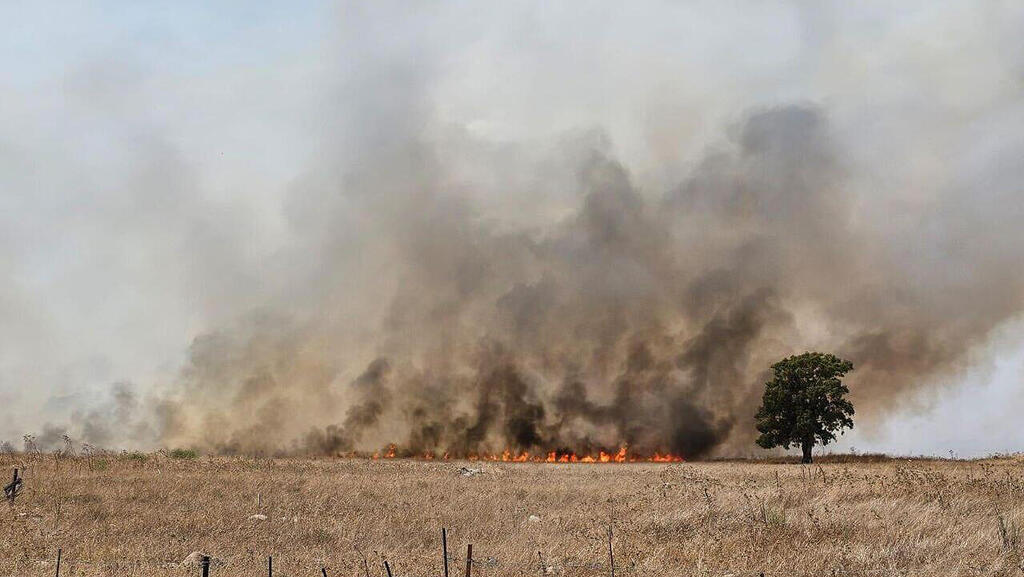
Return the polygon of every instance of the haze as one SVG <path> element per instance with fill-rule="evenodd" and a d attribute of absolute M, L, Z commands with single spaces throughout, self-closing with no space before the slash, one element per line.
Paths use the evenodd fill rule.
<path fill-rule="evenodd" d="M 968 456 L 1019 450 L 1024 438 L 1014 419 L 1024 407 L 1024 228 L 1024 8 L 1018 2 L 565 2 L 291 3 L 287 8 L 249 3 L 7 3 L 0 25 L 0 314 L 0 440 L 60 434 L 106 446 L 148 448 L 174 443 L 233 450 L 355 447 L 394 440 L 471 449 L 485 442 L 592 444 L 628 436 L 631 443 L 704 455 L 751 454 L 749 414 L 771 359 L 810 348 L 837 350 L 859 365 L 850 387 L 858 408 L 857 427 L 832 449 Z M 391 370 L 382 391 L 367 385 L 380 358 Z M 434 401 L 463 397 L 475 402 L 441 407 Z M 675 413 L 649 411 L 667 398 Z M 644 394 L 624 399 L 624 381 Z"/>

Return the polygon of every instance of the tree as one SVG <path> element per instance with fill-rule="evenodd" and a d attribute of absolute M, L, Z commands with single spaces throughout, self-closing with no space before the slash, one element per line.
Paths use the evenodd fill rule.
<path fill-rule="evenodd" d="M 853 370 L 853 364 L 830 354 L 810 352 L 786 358 L 772 365 L 773 377 L 766 385 L 761 406 L 755 416 L 757 430 L 761 433 L 755 442 L 763 448 L 801 446 L 803 454 L 802 463 L 812 462 L 811 451 L 816 442 L 826 445 L 836 439 L 835 432 L 853 427 L 854 407 L 845 397 L 850 391 L 841 381 L 842 376 Z"/>

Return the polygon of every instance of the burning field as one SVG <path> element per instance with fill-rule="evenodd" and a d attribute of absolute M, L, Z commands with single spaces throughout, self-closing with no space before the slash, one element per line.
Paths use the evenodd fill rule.
<path fill-rule="evenodd" d="M 545 453 L 534 454 L 524 451 L 517 452 L 507 449 L 499 453 L 471 453 L 461 458 L 471 462 L 482 461 L 488 462 L 541 463 L 578 463 L 583 464 L 606 463 L 634 463 L 639 462 L 662 463 L 676 463 L 685 461 L 684 457 L 677 455 L 656 453 L 645 456 L 630 455 L 626 447 L 622 447 L 612 454 L 599 449 L 596 455 L 588 454 L 579 455 L 571 451 L 549 451 Z M 416 460 L 431 461 L 436 460 L 449 461 L 454 458 L 448 453 L 438 455 L 429 452 L 421 454 L 400 454 L 396 445 L 391 445 L 383 452 L 375 452 L 369 456 L 370 460 L 409 458 Z M 364 454 L 353 453 L 345 456 L 352 458 L 367 457 Z"/>
<path fill-rule="evenodd" d="M 810 466 L 761 462 L 649 463 L 634 462 L 582 463 L 505 463 L 501 454 L 479 462 L 399 459 L 270 459 L 203 457 L 184 452 L 71 457 L 4 455 L 0 466 L 22 468 L 26 487 L 4 515 L 0 537 L 0 575 L 54 575 L 57 549 L 62 551 L 61 576 L 199 576 L 195 561 L 202 553 L 211 556 L 213 577 L 265 575 L 268 555 L 273 557 L 274 575 L 321 575 L 321 566 L 331 576 L 384 575 L 383 561 L 399 577 L 442 575 L 441 528 L 446 529 L 452 575 L 463 575 L 467 545 L 473 544 L 472 575 L 610 575 L 609 536 L 617 575 L 1020 575 L 1024 461 L 1009 458 L 978 461 L 898 460 L 845 457 Z"/>
<path fill-rule="evenodd" d="M 0 43 L 0 308 L 0 476 L 20 471 L 23 489 L 0 514 L 0 577 L 199 575 L 195 560 L 211 556 L 213 577 L 264 575 L 268 555 L 279 575 L 440 577 L 442 528 L 459 575 L 473 543 L 473 575 L 731 575 L 1019 575 L 1024 551 L 1024 459 L 954 460 L 1022 449 L 1024 361 L 1024 2 L 898 2 L 431 2 L 173 3 L 124 7 L 98 0 L 72 10 L 35 2 L 5 3 Z M 833 450 L 951 456 L 949 460 L 827 457 L 812 467 L 785 462 L 785 451 L 802 449 L 808 463 L 815 442 Z"/>
<path fill-rule="evenodd" d="M 754 445 L 753 419 L 771 362 L 804 350 L 834 351 L 857 367 L 848 380 L 859 426 L 874 428 L 897 411 L 927 401 L 962 371 L 995 330 L 1019 314 L 1024 276 L 1020 274 L 1016 211 L 974 215 L 959 208 L 960 196 L 933 201 L 925 228 L 964 230 L 970 241 L 948 238 L 950 245 L 974 248 L 1004 242 L 1007 249 L 988 259 L 958 249 L 958 261 L 941 268 L 920 264 L 950 257 L 928 239 L 904 239 L 914 219 L 891 226 L 874 212 L 888 209 L 854 194 L 847 149 L 825 108 L 801 103 L 751 109 L 741 115 L 721 146 L 668 186 L 647 189 L 602 136 L 575 138 L 558 147 L 551 189 L 561 191 L 557 207 L 506 221 L 507 211 L 483 200 L 501 198 L 456 177 L 458 161 L 411 137 L 400 127 L 341 183 L 329 181 L 321 192 L 302 191 L 303 202 L 326 220 L 296 225 L 296 241 L 270 261 L 303 263 L 315 254 L 309 269 L 254 272 L 255 277 L 281 279 L 287 286 L 245 309 L 202 324 L 179 363 L 156 382 L 114 381 L 78 403 L 55 397 L 43 405 L 53 409 L 53 420 L 19 418 L 46 451 L 65 434 L 96 446 L 142 449 L 181 445 L 221 455 L 339 456 L 397 445 L 398 455 L 507 460 L 614 460 L 623 446 L 636 460 L 695 459 L 748 455 Z M 502 173 L 503 156 L 484 170 Z"/>
<path fill-rule="evenodd" d="M 401 65 L 369 60 L 352 70 L 352 86 L 370 83 L 364 94 L 401 94 L 397 100 L 377 99 L 338 132 L 348 144 L 331 142 L 272 209 L 280 235 L 223 220 L 201 220 L 170 236 L 190 239 L 184 261 L 236 247 L 244 254 L 223 253 L 191 285 L 210 288 L 225 268 L 238 267 L 219 292 L 186 298 L 191 322 L 153 363 L 71 380 L 82 389 L 18 391 L 18 404 L 0 420 L 0 442 L 31 432 L 46 451 L 65 434 L 101 448 L 193 447 L 207 454 L 332 457 L 397 445 L 398 456 L 492 457 L 503 460 L 613 459 L 624 446 L 636 460 L 687 460 L 748 455 L 754 445 L 753 420 L 771 362 L 806 350 L 832 351 L 857 366 L 848 381 L 860 431 L 934 400 L 980 358 L 997 330 L 1020 317 L 1023 289 L 1019 163 L 1007 161 L 986 174 L 980 189 L 958 174 L 928 176 L 949 185 L 906 198 L 876 185 L 879 181 L 918 182 L 917 177 L 880 178 L 860 155 L 866 150 L 837 111 L 822 103 L 782 100 L 736 108 L 701 131 L 709 139 L 679 165 L 654 180 L 601 129 L 506 145 L 436 127 Z M 172 164 L 133 184 L 131 190 L 160 190 L 180 167 Z M 36 376 L 46 356 L 34 361 L 9 382 L 62 383 L 63 375 Z M 126 345 L 98 350 L 89 367 L 132 357 Z M 253 238 L 277 238 L 277 243 L 257 251 Z"/>

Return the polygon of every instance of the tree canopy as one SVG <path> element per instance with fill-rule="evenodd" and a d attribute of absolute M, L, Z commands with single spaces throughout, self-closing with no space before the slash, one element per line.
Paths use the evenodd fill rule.
<path fill-rule="evenodd" d="M 761 406 L 755 416 L 756 427 L 760 434 L 756 441 L 759 446 L 766 448 L 781 447 L 789 449 L 791 445 L 802 446 L 804 462 L 811 462 L 811 450 L 817 442 L 825 446 L 836 439 L 836 433 L 853 426 L 854 407 L 845 397 L 850 391 L 840 380 L 854 368 L 851 362 L 826 353 L 809 352 L 789 357 L 772 365 L 773 378 L 766 384 Z"/>

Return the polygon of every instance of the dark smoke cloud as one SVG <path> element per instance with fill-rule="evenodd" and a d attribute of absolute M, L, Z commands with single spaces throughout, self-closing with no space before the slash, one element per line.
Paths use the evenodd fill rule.
<path fill-rule="evenodd" d="M 344 422 L 340 425 L 329 425 L 323 431 L 316 429 L 310 432 L 305 440 L 305 446 L 318 453 L 333 454 L 349 452 L 353 450 L 363 431 L 376 425 L 389 400 L 389 394 L 383 383 L 389 371 L 387 360 L 377 359 L 371 363 L 364 373 L 351 384 L 352 395 L 355 399 L 355 403 L 349 407 Z"/>
<path fill-rule="evenodd" d="M 486 221 L 463 196 L 446 191 L 443 163 L 423 144 L 391 151 L 382 162 L 350 177 L 358 192 L 367 187 L 359 218 L 377 225 L 398 282 L 373 335 L 375 360 L 347 386 L 338 382 L 345 362 L 317 343 L 347 329 L 326 317 L 289 330 L 283 322 L 258 323 L 239 341 L 236 333 L 198 339 L 188 372 L 190 395 L 180 406 L 199 417 L 199 424 L 167 439 L 216 449 L 285 451 L 296 437 L 305 439 L 295 450 L 329 454 L 374 449 L 393 441 L 405 454 L 614 449 L 625 444 L 638 453 L 669 452 L 695 457 L 746 447 L 766 368 L 774 358 L 810 347 L 826 348 L 848 357 L 859 367 L 852 381 L 856 402 L 869 416 L 922 381 L 963 361 L 969 346 L 1020 305 L 1010 298 L 1002 312 L 985 320 L 990 303 L 961 302 L 959 312 L 971 322 L 950 321 L 914 298 L 919 292 L 884 242 L 864 228 L 826 113 L 817 106 L 800 104 L 754 110 L 737 126 L 730 146 L 709 154 L 685 181 L 661 195 L 643 194 L 603 141 L 584 140 L 576 156 L 577 211 L 547 226 L 527 230 L 505 229 Z M 803 335 L 798 325 L 814 322 L 827 328 L 821 337 Z M 396 198 L 383 202 L 370 194 L 379 187 Z"/>
<path fill-rule="evenodd" d="M 0 271 L 16 281 L 0 288 L 0 314 L 13 328 L 0 334 L 0 417 L 20 425 L 53 422 L 38 438 L 56 444 L 65 432 L 80 441 L 113 446 L 191 446 L 220 453 L 342 453 L 378 450 L 392 442 L 404 454 L 530 450 L 672 452 L 694 457 L 750 451 L 753 419 L 768 365 L 780 357 L 810 349 L 835 351 L 858 366 L 849 379 L 861 426 L 956 376 L 994 330 L 1019 316 L 1024 302 L 1021 141 L 1019 14 L 982 14 L 969 4 L 930 8 L 931 21 L 909 8 L 870 16 L 869 34 L 860 29 L 861 9 L 837 3 L 812 9 L 768 3 L 740 14 L 709 5 L 653 4 L 615 14 L 534 6 L 497 19 L 486 9 L 433 5 L 406 21 L 387 3 L 339 9 L 322 43 L 265 70 L 234 70 L 182 94 L 190 69 L 171 80 L 143 63 L 98 57 L 76 74 L 60 74 L 61 118 L 14 99 L 5 119 L 27 125 L 1 133 L 0 183 L 12 190 L 76 190 L 75 203 L 12 204 L 0 233 Z M 132 364 L 168 347 L 186 354 L 158 370 Z M 940 42 L 923 22 L 985 22 L 979 30 L 957 25 Z M 65 394 L 85 382 L 123 382 L 96 396 Z M 77 126 L 101 142 L 48 133 L 31 128 Z M 32 299 L 48 281 L 68 288 L 39 308 Z M 190 141 L 174 130 L 185 117 L 202 126 Z M 699 21 L 701 34 L 682 34 L 664 23 Z M 80 151 L 110 151 L 77 165 Z M 58 370 L 38 370 L 53 349 Z M 44 419 L 28 408 L 48 398 Z M 25 261 L 21 245 L 43 256 Z M 220 108 L 203 104 L 227 92 Z M 36 231 L 60 229 L 57 241 Z"/>

